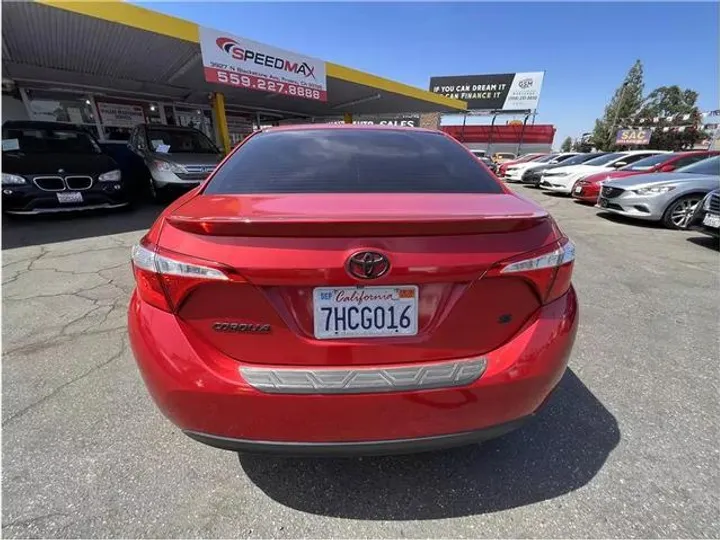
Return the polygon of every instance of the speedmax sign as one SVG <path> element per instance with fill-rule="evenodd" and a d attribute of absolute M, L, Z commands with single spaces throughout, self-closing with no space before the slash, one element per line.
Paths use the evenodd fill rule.
<path fill-rule="evenodd" d="M 322 101 L 327 101 L 326 69 L 325 63 L 321 60 L 292 52 L 209 28 L 200 27 L 200 44 L 205 80 L 210 83 L 232 86 L 237 88 L 285 95 L 298 98 Z"/>

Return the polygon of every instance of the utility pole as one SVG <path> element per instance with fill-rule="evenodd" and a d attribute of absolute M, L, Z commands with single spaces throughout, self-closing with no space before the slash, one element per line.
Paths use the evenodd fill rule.
<path fill-rule="evenodd" d="M 616 109 L 615 115 L 610 131 L 610 136 L 614 142 L 615 136 L 615 132 L 619 116 L 620 110 L 628 83 L 629 82 L 625 81 L 622 86 Z"/>

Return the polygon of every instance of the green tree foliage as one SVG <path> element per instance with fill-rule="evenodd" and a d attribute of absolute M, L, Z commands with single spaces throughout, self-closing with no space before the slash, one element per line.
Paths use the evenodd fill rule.
<path fill-rule="evenodd" d="M 681 89 L 678 85 L 660 87 L 649 93 L 642 107 L 635 116 L 632 123 L 635 128 L 639 125 L 655 127 L 650 141 L 649 148 L 675 151 L 692 148 L 696 143 L 708 136 L 699 128 L 701 124 L 701 114 L 696 104 L 699 93 L 689 89 Z M 660 122 L 654 122 L 653 118 L 660 118 Z M 677 130 L 681 126 L 686 128 L 682 131 Z M 688 119 L 683 118 L 687 115 L 690 115 Z M 642 124 L 637 121 L 643 119 Z M 663 131 L 666 126 L 669 130 Z"/>
<path fill-rule="evenodd" d="M 631 118 L 640 108 L 643 102 L 643 95 L 644 87 L 642 62 L 638 59 L 629 71 L 620 87 L 616 90 L 612 99 L 605 109 L 603 117 L 596 120 L 592 138 L 593 145 L 600 150 L 612 150 L 616 147 L 614 143 L 619 123 L 623 119 Z"/>
<path fill-rule="evenodd" d="M 568 136 L 564 140 L 560 147 L 560 151 L 563 152 L 570 152 L 572 148 L 572 138 Z"/>

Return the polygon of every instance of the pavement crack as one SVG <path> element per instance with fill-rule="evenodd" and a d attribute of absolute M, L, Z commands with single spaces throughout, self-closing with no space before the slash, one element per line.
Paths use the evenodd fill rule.
<path fill-rule="evenodd" d="M 119 351 L 106 360 L 96 365 L 74 378 L 59 386 L 43 397 L 11 415 L 1 423 L 5 426 L 12 422 L 21 418 L 29 412 L 52 398 L 61 392 L 66 388 L 82 380 L 116 360 L 120 358 L 127 352 L 128 347 L 124 334 L 121 338 L 121 345 Z"/>
<path fill-rule="evenodd" d="M 58 512 L 53 512 L 51 513 L 45 514 L 31 518 L 17 519 L 7 523 L 3 523 L 3 529 L 16 526 L 22 526 L 33 525 L 37 522 L 47 519 L 59 517 L 68 517 L 68 515 L 64 513 Z"/>

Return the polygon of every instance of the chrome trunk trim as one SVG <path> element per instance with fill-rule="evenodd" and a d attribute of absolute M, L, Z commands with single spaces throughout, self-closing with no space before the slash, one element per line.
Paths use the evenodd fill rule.
<path fill-rule="evenodd" d="M 239 371 L 248 384 L 260 391 L 270 393 L 305 394 L 346 394 L 419 390 L 454 387 L 470 384 L 479 378 L 486 369 L 487 363 L 486 358 L 471 358 L 438 363 L 381 368 L 316 368 L 312 369 L 240 367 Z"/>

